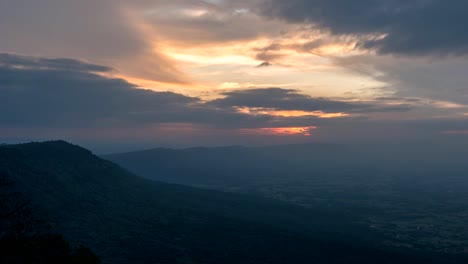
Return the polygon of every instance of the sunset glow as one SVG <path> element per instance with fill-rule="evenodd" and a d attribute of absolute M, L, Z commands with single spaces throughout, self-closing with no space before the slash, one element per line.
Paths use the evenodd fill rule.
<path fill-rule="evenodd" d="M 281 135 L 286 143 L 287 136 L 309 136 L 314 129 L 321 127 L 313 139 L 340 141 L 395 137 L 410 138 L 449 137 L 453 135 L 466 135 L 468 120 L 468 86 L 465 38 L 459 38 L 463 31 L 458 23 L 449 25 L 426 18 L 430 25 L 423 27 L 402 13 L 414 15 L 424 6 L 435 11 L 431 5 L 442 1 L 411 1 L 402 6 L 375 1 L 366 5 L 359 2 L 337 4 L 332 1 L 277 0 L 245 1 L 214 0 L 136 1 L 56 1 L 10 1 L 6 8 L 0 8 L 0 34 L 9 37 L 0 42 L 0 70 L 4 69 L 4 90 L 0 90 L 1 112 L 7 117 L 0 118 L 0 125 L 25 131 L 20 135 L 36 137 L 29 125 L 33 123 L 73 138 L 80 129 L 87 129 L 100 136 L 109 132 L 126 138 L 136 135 L 149 141 L 177 144 L 183 139 L 188 143 L 196 134 L 210 142 L 221 144 L 236 137 L 239 144 L 249 144 L 265 135 Z M 342 6 L 363 10 L 370 15 L 348 14 Z M 59 14 L 57 23 L 49 20 Z M 80 102 L 86 102 L 86 109 L 82 109 Z M 176 141 L 172 136 L 172 132 L 178 136 Z M 183 124 L 183 128 L 172 124 Z"/>
<path fill-rule="evenodd" d="M 267 115 L 285 117 L 294 117 L 309 116 L 313 116 L 321 118 L 337 118 L 349 116 L 349 114 L 343 113 L 327 113 L 320 111 L 314 111 L 310 112 L 297 110 L 280 110 L 260 108 L 255 108 L 241 107 L 237 109 L 240 113 L 255 115 Z"/>
<path fill-rule="evenodd" d="M 312 131 L 317 129 L 317 127 L 313 126 L 309 126 L 311 127 L 281 127 L 269 128 L 247 129 L 240 129 L 240 132 L 246 134 L 268 135 L 279 136 L 286 136 L 299 135 L 303 136 L 308 137 L 312 135 Z"/>

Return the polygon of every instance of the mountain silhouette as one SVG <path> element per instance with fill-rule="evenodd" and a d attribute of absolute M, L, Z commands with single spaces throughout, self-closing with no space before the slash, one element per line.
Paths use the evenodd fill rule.
<path fill-rule="evenodd" d="M 458 262 L 441 255 L 425 256 L 395 249 L 389 249 L 373 246 L 372 236 L 363 234 L 361 229 L 343 214 L 310 210 L 286 203 L 254 196 L 233 194 L 147 180 L 133 174 L 113 163 L 96 156 L 86 149 L 61 141 L 0 146 L 0 167 L 16 184 L 21 192 L 30 199 L 35 208 L 54 222 L 56 228 L 70 241 L 82 242 L 93 250 L 106 263 L 309 263 L 439 263 Z"/>

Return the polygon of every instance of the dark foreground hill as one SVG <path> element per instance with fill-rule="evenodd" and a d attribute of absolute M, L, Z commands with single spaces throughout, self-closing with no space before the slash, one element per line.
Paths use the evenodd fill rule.
<path fill-rule="evenodd" d="M 373 246 L 368 242 L 378 238 L 365 234 L 344 215 L 322 211 L 313 211 L 270 200 L 149 181 L 138 177 L 110 162 L 95 156 L 89 151 L 62 141 L 0 146 L 0 169 L 17 184 L 23 193 L 30 198 L 40 213 L 46 215 L 69 240 L 82 242 L 96 252 L 105 263 L 303 263 L 451 263 L 459 262 L 444 255 L 423 256 L 409 252 Z"/>

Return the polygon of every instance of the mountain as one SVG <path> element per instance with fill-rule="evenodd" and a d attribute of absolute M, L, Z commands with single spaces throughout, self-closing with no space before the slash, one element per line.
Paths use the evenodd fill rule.
<path fill-rule="evenodd" d="M 98 254 L 105 263 L 346 263 L 445 263 L 458 260 L 444 255 L 434 254 L 426 257 L 417 253 L 372 245 L 371 241 L 378 238 L 367 232 L 367 234 L 344 213 L 329 212 L 325 210 L 309 210 L 283 202 L 252 196 L 205 190 L 153 181 L 138 177 L 117 165 L 96 156 L 86 149 L 61 141 L 0 146 L 0 170 L 15 182 L 21 192 L 31 200 L 35 208 L 53 222 L 56 229 L 72 241 L 82 242 Z M 248 166 L 240 162 L 237 166 Z"/>
<path fill-rule="evenodd" d="M 219 185 L 224 186 L 234 186 L 240 184 L 256 184 L 263 180 L 283 180 L 296 179 L 304 175 L 316 177 L 333 174 L 338 171 L 366 173 L 399 173 L 404 172 L 405 176 L 418 176 L 423 173 L 435 174 L 441 170 L 457 175 L 468 167 L 466 163 L 468 156 L 468 146 L 460 145 L 455 146 L 422 142 L 423 143 L 399 144 L 361 145 L 357 144 L 347 145 L 318 143 L 310 144 L 285 145 L 262 147 L 233 147 L 174 149 L 159 148 L 133 152 L 103 155 L 105 159 L 111 160 L 143 177 L 175 183 L 197 185 L 210 187 Z"/>
<path fill-rule="evenodd" d="M 458 255 L 468 253 L 468 228 L 465 224 L 468 220 L 466 209 L 468 205 L 468 180 L 466 176 L 468 169 L 468 149 L 466 145 L 428 142 L 420 142 L 392 144 L 307 144 L 261 147 L 194 148 L 177 150 L 160 148 L 119 154 L 106 155 L 104 158 L 111 160 L 137 174 L 150 179 L 218 190 L 259 196 L 281 200 L 308 208 L 320 215 L 324 212 L 336 215 L 359 226 L 361 235 L 370 233 L 381 238 L 370 240 L 388 246 L 428 252 L 438 252 Z M 350 227 L 346 225 L 344 228 L 331 227 L 349 236 Z"/>

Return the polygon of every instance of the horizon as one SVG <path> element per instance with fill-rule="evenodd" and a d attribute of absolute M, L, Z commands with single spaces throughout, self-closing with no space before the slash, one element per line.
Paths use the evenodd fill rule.
<path fill-rule="evenodd" d="M 385 150 L 388 146 L 399 150 L 409 149 L 418 151 L 422 147 L 449 147 L 453 150 L 460 149 L 465 149 L 468 145 L 468 140 L 441 140 L 437 141 L 431 140 L 415 140 L 387 142 L 371 142 L 367 141 L 347 142 L 312 142 L 267 144 L 247 145 L 238 144 L 236 145 L 199 145 L 179 146 L 175 145 L 171 146 L 165 145 L 150 145 L 146 144 L 136 145 L 128 144 L 130 145 L 113 144 L 105 145 L 93 143 L 86 143 L 60 139 L 50 139 L 48 140 L 33 140 L 4 142 L 0 141 L 0 145 L 12 146 L 17 145 L 22 145 L 34 143 L 46 143 L 63 142 L 89 150 L 95 155 L 104 156 L 116 154 L 120 154 L 146 152 L 156 150 L 171 150 L 180 151 L 198 149 L 204 149 L 208 150 L 217 149 L 230 149 L 234 148 L 251 149 L 265 149 L 279 147 L 310 146 L 339 146 L 357 148 L 353 150 L 358 153 L 361 151 L 358 147 L 371 147 L 375 148 L 375 154 Z"/>

